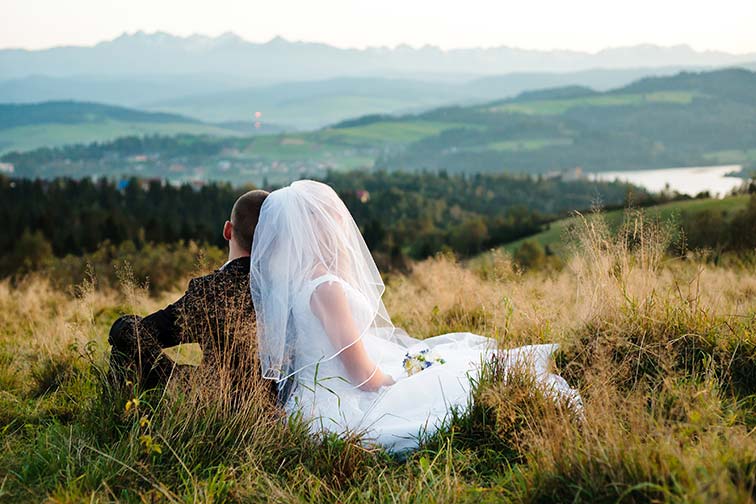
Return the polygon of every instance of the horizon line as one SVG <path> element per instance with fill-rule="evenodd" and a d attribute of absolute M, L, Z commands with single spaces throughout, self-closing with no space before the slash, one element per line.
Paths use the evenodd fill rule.
<path fill-rule="evenodd" d="M 698 49 L 688 42 L 665 45 L 648 42 L 639 42 L 628 45 L 610 45 L 594 51 L 562 48 L 543 49 L 504 44 L 496 45 L 459 46 L 445 48 L 435 44 L 414 45 L 404 42 L 395 44 L 354 46 L 348 45 L 338 45 L 330 42 L 311 40 L 292 39 L 279 34 L 264 41 L 257 41 L 248 39 L 230 30 L 217 35 L 213 35 L 197 32 L 186 35 L 175 34 L 164 30 L 157 30 L 150 32 L 141 29 L 132 31 L 126 30 L 111 38 L 106 38 L 90 44 L 69 44 L 63 43 L 56 45 L 32 48 L 17 46 L 0 46 L 0 51 L 13 51 L 40 52 L 58 49 L 73 48 L 85 49 L 90 48 L 95 48 L 100 45 L 114 42 L 119 39 L 140 36 L 154 37 L 159 36 L 166 36 L 177 39 L 188 40 L 195 38 L 214 40 L 233 37 L 245 43 L 259 45 L 267 45 L 280 40 L 291 44 L 302 44 L 323 45 L 336 49 L 348 51 L 388 50 L 392 51 L 405 48 L 417 51 L 425 49 L 431 49 L 443 52 L 449 52 L 469 50 L 483 50 L 508 49 L 539 53 L 551 53 L 558 52 L 588 55 L 594 56 L 606 51 L 646 47 L 661 49 L 685 48 L 699 54 L 716 53 L 731 56 L 756 56 L 756 50 L 741 52 L 733 52 L 725 50 L 708 48 Z"/>

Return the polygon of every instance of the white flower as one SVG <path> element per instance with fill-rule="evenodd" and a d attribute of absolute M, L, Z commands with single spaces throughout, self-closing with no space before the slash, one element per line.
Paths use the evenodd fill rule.
<path fill-rule="evenodd" d="M 413 354 L 407 353 L 404 358 L 403 366 L 408 376 L 409 376 L 428 368 L 435 364 L 444 364 L 446 361 L 435 352 L 429 349 L 425 349 Z"/>

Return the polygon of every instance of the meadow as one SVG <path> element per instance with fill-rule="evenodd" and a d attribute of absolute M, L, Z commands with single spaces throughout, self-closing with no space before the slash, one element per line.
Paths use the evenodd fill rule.
<path fill-rule="evenodd" d="M 693 215 L 708 211 L 717 211 L 731 216 L 748 207 L 749 195 L 737 195 L 722 199 L 710 198 L 676 201 L 653 206 L 644 210 L 645 218 L 672 224 L 680 220 L 681 215 L 688 214 Z M 510 253 L 514 252 L 526 242 L 536 242 L 541 246 L 550 248 L 555 255 L 569 255 L 569 247 L 563 247 L 568 243 L 563 239 L 572 232 L 584 217 L 575 215 L 549 223 L 546 229 L 539 233 L 504 245 L 502 249 Z M 600 214 L 602 221 L 612 229 L 617 229 L 623 222 L 626 214 L 625 210 L 619 209 Z M 679 229 L 670 228 L 671 233 L 670 240 L 679 239 Z M 586 218 L 593 218 L 589 213 Z"/>
<path fill-rule="evenodd" d="M 227 128 L 197 122 L 173 123 L 139 122 L 122 122 L 111 120 L 105 120 L 73 125 L 52 123 L 35 125 L 21 126 L 0 130 L 0 154 L 12 151 L 26 151 L 42 147 L 54 147 L 89 142 L 105 142 L 129 135 L 141 136 L 148 135 L 177 135 L 181 134 L 202 135 L 212 135 L 228 137 L 239 136 L 237 132 Z"/>
<path fill-rule="evenodd" d="M 635 106 L 652 103 L 689 104 L 694 98 L 702 96 L 693 92 L 660 91 L 644 94 L 613 94 L 556 100 L 539 100 L 521 103 L 512 103 L 490 107 L 489 112 L 502 113 L 500 112 L 531 114 L 536 115 L 559 115 L 578 107 L 602 107 Z"/>
<path fill-rule="evenodd" d="M 179 366 L 165 390 L 112 389 L 105 383 L 108 326 L 122 313 L 147 314 L 176 298 L 185 282 L 177 279 L 176 288 L 153 295 L 123 267 L 121 288 L 99 287 L 95 277 L 67 291 L 53 288 L 48 278 L 37 276 L 0 284 L 0 499 L 4 502 L 227 502 L 754 502 L 756 491 L 756 269 L 712 266 L 701 253 L 669 257 L 666 229 L 637 215 L 614 232 L 601 218 L 580 219 L 570 242 L 571 253 L 563 268 L 521 272 L 501 250 L 476 264 L 462 264 L 448 254 L 416 263 L 410 273 L 390 275 L 385 300 L 395 323 L 419 338 L 459 330 L 494 336 L 504 348 L 535 342 L 561 343 L 555 366 L 582 394 L 586 405 L 582 417 L 535 388 L 526 373 L 504 374 L 494 361 L 483 367 L 467 410 L 454 412 L 438 435 L 423 438 L 420 451 L 398 458 L 368 444 L 356 433 L 344 439 L 325 434 L 312 438 L 300 419 L 285 420 L 256 380 L 232 390 L 221 368 Z"/>

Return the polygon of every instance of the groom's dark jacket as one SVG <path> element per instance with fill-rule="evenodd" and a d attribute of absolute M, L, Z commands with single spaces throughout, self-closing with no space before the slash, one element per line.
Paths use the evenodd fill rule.
<path fill-rule="evenodd" d="M 187 290 L 181 298 L 165 308 L 143 318 L 132 315 L 124 316 L 115 321 L 110 331 L 109 340 L 112 347 L 111 356 L 111 369 L 116 379 L 124 380 L 129 373 L 148 387 L 156 385 L 165 380 L 176 367 L 161 351 L 165 348 L 184 343 L 198 343 L 202 349 L 203 357 L 202 366 L 212 366 L 216 369 L 226 369 L 233 377 L 233 381 L 242 384 L 249 380 L 259 380 L 255 325 L 255 313 L 251 299 L 249 281 L 250 257 L 244 257 L 233 260 L 211 274 L 190 280 Z"/>

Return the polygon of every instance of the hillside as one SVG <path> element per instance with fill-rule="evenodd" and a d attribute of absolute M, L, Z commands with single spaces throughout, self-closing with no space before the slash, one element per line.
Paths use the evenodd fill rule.
<path fill-rule="evenodd" d="M 449 104 L 463 105 L 510 97 L 527 90 L 581 84 L 601 91 L 622 86 L 643 77 L 671 75 L 682 70 L 711 69 L 735 64 L 754 65 L 756 54 L 733 55 L 721 52 L 698 52 L 686 46 L 662 47 L 647 45 L 608 49 L 595 53 L 526 50 L 510 47 L 455 49 L 445 50 L 430 46 L 415 49 L 407 46 L 342 49 L 324 44 L 289 41 L 278 37 L 266 43 L 252 43 L 230 33 L 217 37 L 193 36 L 181 38 L 164 33 L 149 34 L 137 32 L 89 47 L 60 47 L 41 50 L 0 49 L 0 103 L 30 103 L 67 100 L 97 102 L 141 109 L 179 113 L 211 122 L 248 121 L 254 112 L 262 111 L 268 121 L 293 130 L 312 129 L 352 117 L 374 113 L 407 114 Z"/>
<path fill-rule="evenodd" d="M 50 147 L 78 143 L 101 142 L 130 135 L 168 135 L 183 134 L 229 136 L 239 134 L 234 129 L 205 123 L 198 120 L 175 114 L 150 112 L 95 103 L 65 101 L 34 104 L 0 104 L 0 153 L 12 150 L 28 150 L 40 147 Z"/>
<path fill-rule="evenodd" d="M 251 118 L 256 111 L 262 111 L 265 119 L 293 130 L 315 129 L 347 119 L 372 114 L 398 114 L 417 113 L 436 107 L 455 104 L 461 105 L 477 103 L 514 96 L 524 91 L 571 85 L 581 85 L 603 90 L 625 85 L 642 77 L 671 75 L 681 70 L 680 67 L 617 69 L 600 69 L 561 73 L 512 73 L 475 79 L 449 80 L 428 78 L 424 80 L 390 79 L 377 77 L 339 78 L 317 81 L 287 82 L 269 86 L 255 86 L 207 94 L 189 94 L 176 98 L 139 102 L 145 109 L 182 113 L 213 122 Z M 4 94 L 0 84 L 0 102 Z"/>
<path fill-rule="evenodd" d="M 178 113 L 210 122 L 243 121 L 250 122 L 257 111 L 262 112 L 266 123 L 272 122 L 292 130 L 314 129 L 346 119 L 374 113 L 399 114 L 422 111 L 444 105 L 477 103 L 514 96 L 524 91 L 570 85 L 581 85 L 600 90 L 615 88 L 649 75 L 671 75 L 686 67 L 670 67 L 623 69 L 597 69 L 574 72 L 511 73 L 481 78 L 463 77 L 448 80 L 432 76 L 423 80 L 404 78 L 364 77 L 346 77 L 278 83 L 272 86 L 246 79 L 230 79 L 222 75 L 141 76 L 127 77 L 87 76 L 55 77 L 36 75 L 0 82 L 0 103 L 30 103 L 67 100 L 105 103 L 148 110 Z"/>
<path fill-rule="evenodd" d="M 448 126 L 439 132 L 382 157 L 376 164 L 380 167 L 458 171 L 483 171 L 546 172 L 579 166 L 588 171 L 622 170 L 715 164 L 728 153 L 742 152 L 729 159 L 746 164 L 756 161 L 746 152 L 754 147 L 756 135 L 756 73 L 740 69 L 702 73 L 684 73 L 677 76 L 646 79 L 619 89 L 603 92 L 574 88 L 523 94 L 519 97 L 479 106 L 444 108 L 406 119 L 410 121 L 445 122 Z"/>
<path fill-rule="evenodd" d="M 578 85 L 523 93 L 516 97 L 474 105 L 445 107 L 419 113 L 396 116 L 377 114 L 341 121 L 318 131 L 257 136 L 253 138 L 223 140 L 215 155 L 181 159 L 188 172 L 201 168 L 204 176 L 240 182 L 284 181 L 304 175 L 321 176 L 330 170 L 376 169 L 457 173 L 520 173 L 554 175 L 577 168 L 593 172 L 638 169 L 741 164 L 748 174 L 756 165 L 756 73 L 739 68 L 710 72 L 684 73 L 669 77 L 647 78 L 617 89 L 602 92 Z M 48 177 L 50 163 L 60 165 L 48 156 L 31 153 L 11 159 L 23 175 Z M 62 176 L 69 170 L 76 176 L 102 173 L 102 163 L 53 171 Z M 165 177 L 176 176 L 155 165 L 150 172 Z M 99 146 L 98 151 L 119 156 L 112 146 Z M 61 152 L 53 155 L 77 162 L 76 155 Z"/>
<path fill-rule="evenodd" d="M 340 159 L 337 153 L 340 145 L 374 158 L 373 167 L 394 170 L 443 170 L 450 173 L 507 172 L 542 173 L 557 172 L 580 167 L 587 171 L 606 171 L 720 164 L 743 164 L 748 169 L 756 163 L 756 74 L 739 68 L 720 71 L 679 74 L 675 76 L 644 79 L 624 87 L 602 92 L 578 86 L 527 92 L 515 98 L 491 102 L 481 105 L 446 107 L 422 113 L 397 117 L 375 115 L 342 122 L 316 132 L 258 141 L 249 148 L 269 160 L 293 154 L 291 145 L 326 162 Z"/>
<path fill-rule="evenodd" d="M 0 462 L 3 502 L 380 502 L 492 503 L 497 502 L 752 502 L 756 477 L 756 419 L 753 400 L 756 389 L 756 273 L 753 268 L 728 268 L 700 262 L 666 261 L 651 242 L 629 250 L 621 240 L 586 241 L 567 270 L 516 274 L 510 262 L 500 261 L 492 272 L 466 268 L 445 256 L 418 263 L 410 274 L 390 276 L 384 298 L 393 322 L 416 338 L 466 331 L 496 338 L 501 350 L 527 344 L 560 343 L 553 368 L 582 393 L 583 409 L 580 413 L 536 386 L 526 370 L 503 366 L 504 359 L 483 363 L 483 372 L 473 380 L 470 407 L 451 416 L 435 436 L 420 435 L 421 449 L 394 457 L 357 432 L 341 438 L 323 433 L 310 436 L 311 424 L 296 416 L 284 423 L 283 412 L 268 400 L 269 386 L 252 377 L 238 385 L 221 355 L 203 361 L 201 368 L 178 366 L 165 388 L 113 387 L 108 384 L 108 328 L 122 313 L 146 315 L 164 307 L 182 293 L 197 256 L 212 259 L 206 270 L 224 262 L 223 252 L 187 247 L 181 261 L 163 251 L 151 251 L 150 278 L 183 262 L 185 274 L 172 278 L 175 289 L 152 296 L 139 286 L 145 276 L 129 280 L 120 290 L 105 287 L 91 279 L 75 288 L 52 288 L 53 276 L 35 276 L 17 284 L 0 281 L 0 420 L 4 429 Z M 233 363 L 251 355 L 247 346 L 234 354 Z M 230 309 L 227 320 L 250 316 Z"/>
<path fill-rule="evenodd" d="M 705 212 L 710 212 L 724 215 L 726 220 L 748 206 L 749 196 L 744 195 L 718 199 L 697 199 L 667 203 L 641 209 L 647 220 L 673 225 L 678 230 L 683 216 L 687 219 Z M 512 253 L 521 247 L 524 242 L 537 242 L 545 249 L 549 250 L 555 254 L 563 257 L 567 256 L 569 252 L 566 247 L 570 244 L 571 235 L 575 230 L 580 228 L 584 217 L 589 220 L 597 218 L 594 214 L 581 215 L 558 220 L 547 225 L 546 229 L 534 235 L 508 243 L 502 249 Z M 608 225 L 610 229 L 616 230 L 622 223 L 628 215 L 626 210 L 613 210 L 608 212 L 601 212 L 599 218 Z"/>

